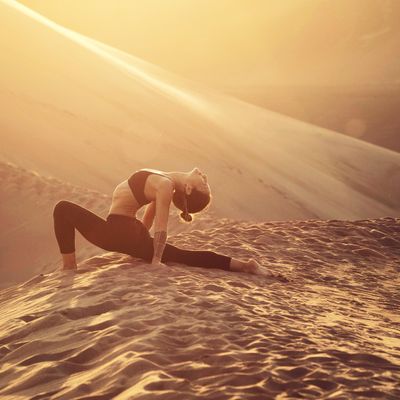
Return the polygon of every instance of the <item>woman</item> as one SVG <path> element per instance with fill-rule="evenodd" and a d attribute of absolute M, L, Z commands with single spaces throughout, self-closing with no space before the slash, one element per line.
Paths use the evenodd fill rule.
<path fill-rule="evenodd" d="M 169 212 L 171 201 L 181 211 L 180 216 L 183 220 L 188 222 L 192 221 L 191 213 L 196 213 L 207 208 L 211 199 L 210 187 L 207 182 L 207 176 L 196 167 L 190 172 L 166 172 L 150 169 L 142 169 L 137 171 L 117 186 L 113 193 L 111 206 L 106 221 L 90 211 L 74 203 L 63 200 L 56 204 L 53 213 L 55 234 L 63 260 L 63 269 L 76 269 L 75 246 L 75 228 L 89 241 L 97 246 L 106 250 L 128 254 L 142 259 L 154 265 L 160 266 L 169 261 L 194 266 L 217 268 L 228 270 L 255 273 L 259 272 L 259 264 L 253 259 L 245 262 L 210 251 L 200 250 L 185 250 L 166 243 Z M 136 219 L 136 213 L 144 204 L 148 204 L 143 217 L 143 221 Z M 155 219 L 154 238 L 150 236 L 149 231 Z"/>

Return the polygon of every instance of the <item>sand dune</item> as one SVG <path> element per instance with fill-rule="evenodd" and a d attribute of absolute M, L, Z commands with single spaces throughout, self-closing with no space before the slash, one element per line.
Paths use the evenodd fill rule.
<path fill-rule="evenodd" d="M 30 281 L 1 291 L 0 298 L 3 313 L 0 320 L 0 389 L 1 397 L 38 399 L 51 398 L 143 399 L 314 398 L 376 398 L 395 399 L 399 397 L 400 364 L 399 311 L 400 219 L 383 218 L 350 222 L 333 220 L 325 221 L 294 221 L 254 223 L 225 220 L 215 222 L 214 227 L 173 236 L 173 243 L 183 246 L 213 249 L 226 253 L 234 252 L 239 256 L 257 255 L 269 276 L 259 276 L 171 264 L 161 270 L 144 264 L 138 259 L 115 253 L 107 253 L 87 259 L 77 273 L 56 271 L 34 277 Z"/>
<path fill-rule="evenodd" d="M 3 108 L 0 120 L 2 146 L 0 158 L 45 176 L 53 176 L 66 182 L 110 194 L 115 185 L 137 168 L 147 166 L 168 170 L 189 170 L 195 164 L 207 171 L 214 195 L 214 210 L 218 216 L 256 220 L 277 219 L 333 218 L 352 219 L 398 215 L 400 201 L 400 154 L 259 108 L 179 77 L 135 57 L 63 28 L 15 2 L 3 0 L 0 4 L 1 25 L 6 35 L 0 35 L 0 49 L 5 55 L 2 65 L 0 100 Z M 246 194 L 237 193 L 240 187 Z"/>
<path fill-rule="evenodd" d="M 2 53 L 0 137 L 1 221 L 0 305 L 0 397 L 40 399 L 180 399 L 341 398 L 362 397 L 399 398 L 400 365 L 399 310 L 400 221 L 398 217 L 400 198 L 400 154 L 256 107 L 182 78 L 135 57 L 68 30 L 10 0 L 0 0 L 0 49 Z M 60 256 L 53 231 L 52 211 L 57 200 L 71 200 L 104 217 L 109 213 L 111 189 L 138 168 L 149 167 L 170 170 L 188 170 L 197 165 L 206 171 L 214 194 L 212 208 L 189 225 L 178 223 L 175 209 L 171 210 L 168 242 L 185 248 L 212 250 L 241 259 L 256 258 L 261 262 L 264 273 L 256 276 L 213 269 L 193 268 L 171 263 L 164 268 L 155 268 L 136 258 L 101 250 L 76 234 L 78 273 L 60 270 Z"/>
<path fill-rule="evenodd" d="M 398 138 L 398 133 L 400 129 L 400 117 L 398 113 L 398 106 L 400 102 L 400 83 L 398 84 L 380 85 L 350 86 L 270 86 L 266 87 L 258 86 L 239 88 L 232 87 L 221 88 L 221 90 L 249 102 L 290 116 L 294 118 L 346 134 L 383 147 L 400 152 L 400 142 Z"/>

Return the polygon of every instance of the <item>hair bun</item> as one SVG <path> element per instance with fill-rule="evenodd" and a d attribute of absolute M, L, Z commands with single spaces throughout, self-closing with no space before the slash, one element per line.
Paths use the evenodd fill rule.
<path fill-rule="evenodd" d="M 180 215 L 185 221 L 190 222 L 191 222 L 193 218 L 192 217 L 189 213 L 181 212 Z"/>

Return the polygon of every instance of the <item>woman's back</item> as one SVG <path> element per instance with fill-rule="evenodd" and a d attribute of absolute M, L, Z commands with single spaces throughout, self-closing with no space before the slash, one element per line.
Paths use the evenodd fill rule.
<path fill-rule="evenodd" d="M 115 189 L 112 196 L 112 202 L 108 214 L 116 214 L 129 216 L 135 218 L 137 212 L 142 206 L 155 200 L 155 194 L 156 186 L 159 181 L 158 175 L 171 179 L 159 171 L 151 169 L 142 169 L 134 172 L 130 177 L 119 184 Z"/>
<path fill-rule="evenodd" d="M 149 169 L 141 169 L 132 174 L 128 180 L 128 183 L 135 198 L 140 206 L 147 204 L 155 200 L 155 196 L 153 184 L 146 187 L 146 183 L 150 175 L 157 175 L 165 177 L 171 179 L 157 170 Z"/>

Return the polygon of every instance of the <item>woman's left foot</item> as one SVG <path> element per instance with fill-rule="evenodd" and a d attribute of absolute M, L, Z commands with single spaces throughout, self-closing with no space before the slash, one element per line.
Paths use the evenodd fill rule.
<path fill-rule="evenodd" d="M 259 263 L 253 258 L 246 262 L 237 260 L 238 259 L 232 259 L 231 262 L 230 266 L 230 270 L 237 272 L 243 272 L 247 273 L 256 274 L 260 273 L 261 269 Z"/>

